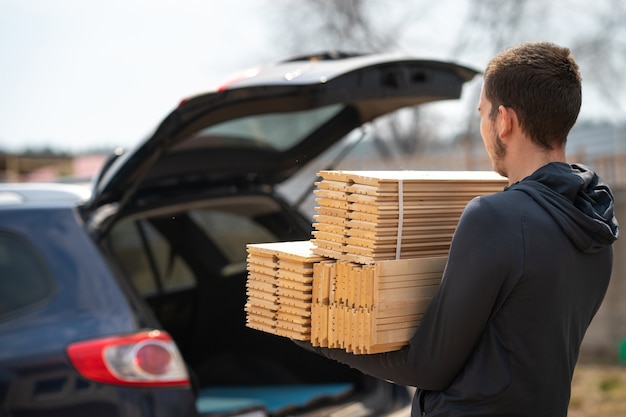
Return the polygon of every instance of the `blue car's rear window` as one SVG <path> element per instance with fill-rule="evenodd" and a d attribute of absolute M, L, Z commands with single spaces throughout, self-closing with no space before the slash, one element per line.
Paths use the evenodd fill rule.
<path fill-rule="evenodd" d="M 47 268 L 34 248 L 22 239 L 12 234 L 0 232 L 0 320 L 11 314 L 27 308 L 44 300 L 54 291 L 54 283 Z"/>

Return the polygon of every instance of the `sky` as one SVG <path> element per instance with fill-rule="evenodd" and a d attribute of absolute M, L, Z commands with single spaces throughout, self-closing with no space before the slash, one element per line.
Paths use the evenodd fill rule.
<path fill-rule="evenodd" d="M 290 35 L 267 12 L 273 0 L 230 0 L 223 2 L 202 0 L 0 0 L 0 150 L 13 151 L 50 148 L 57 151 L 82 152 L 99 148 L 131 147 L 150 134 L 162 119 L 185 97 L 211 88 L 243 69 L 285 58 L 276 42 L 277 37 Z M 413 38 L 400 43 L 405 52 L 415 52 L 429 58 L 446 58 L 440 53 L 450 50 L 448 43 L 458 38 L 466 2 L 462 0 L 439 0 L 431 9 L 432 15 L 415 21 Z M 475 56 L 466 56 L 458 62 L 482 69 L 488 57 L 477 44 Z M 591 97 L 584 105 L 586 112 L 603 112 Z M 568 20 L 564 28 L 582 29 Z"/>
<path fill-rule="evenodd" d="M 51 147 L 62 150 L 77 151 L 102 146 L 130 146 L 147 136 L 166 115 L 186 96 L 212 87 L 230 74 L 245 68 L 277 58 L 272 55 L 268 28 L 259 17 L 265 0 L 228 0 L 226 8 L 223 2 L 205 0 L 110 0 L 101 2 L 80 0 L 0 0 L 0 149 L 18 150 L 27 147 Z"/>

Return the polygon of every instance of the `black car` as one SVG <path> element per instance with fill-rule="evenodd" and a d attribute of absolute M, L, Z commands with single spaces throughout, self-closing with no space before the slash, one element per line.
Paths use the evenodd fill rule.
<path fill-rule="evenodd" d="M 262 415 L 377 416 L 409 410 L 408 389 L 379 380 L 301 349 L 290 340 L 248 328 L 245 323 L 246 281 L 246 245 L 250 243 L 311 239 L 312 218 L 294 205 L 316 179 L 310 173 L 295 187 L 280 191 L 280 184 L 294 177 L 328 149 L 349 140 L 349 134 L 364 124 L 402 108 L 460 96 L 463 84 L 474 77 L 477 71 L 455 64 L 394 55 L 319 54 L 250 70 L 213 91 L 188 98 L 170 113 L 149 138 L 132 151 L 118 154 L 107 163 L 87 194 L 77 185 L 41 184 L 0 184 L 0 416 L 133 416 Z"/>

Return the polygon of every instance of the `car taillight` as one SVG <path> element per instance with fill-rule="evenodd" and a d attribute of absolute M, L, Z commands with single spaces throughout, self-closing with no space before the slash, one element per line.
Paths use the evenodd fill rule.
<path fill-rule="evenodd" d="M 183 359 L 171 337 L 165 332 L 154 330 L 128 335 L 108 337 L 74 343 L 68 346 L 67 351 L 69 358 L 79 373 L 88 379 L 99 382 L 123 385 L 144 386 L 174 386 L 189 385 L 189 380 Z"/>

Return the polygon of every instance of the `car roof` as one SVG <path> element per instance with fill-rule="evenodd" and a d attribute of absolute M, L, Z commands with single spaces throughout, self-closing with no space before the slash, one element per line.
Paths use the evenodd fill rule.
<path fill-rule="evenodd" d="M 0 207 L 6 207 L 20 205 L 36 205 L 40 206 L 45 205 L 77 205 L 89 199 L 91 192 L 90 187 L 85 185 L 71 184 L 47 183 L 0 183 Z"/>

